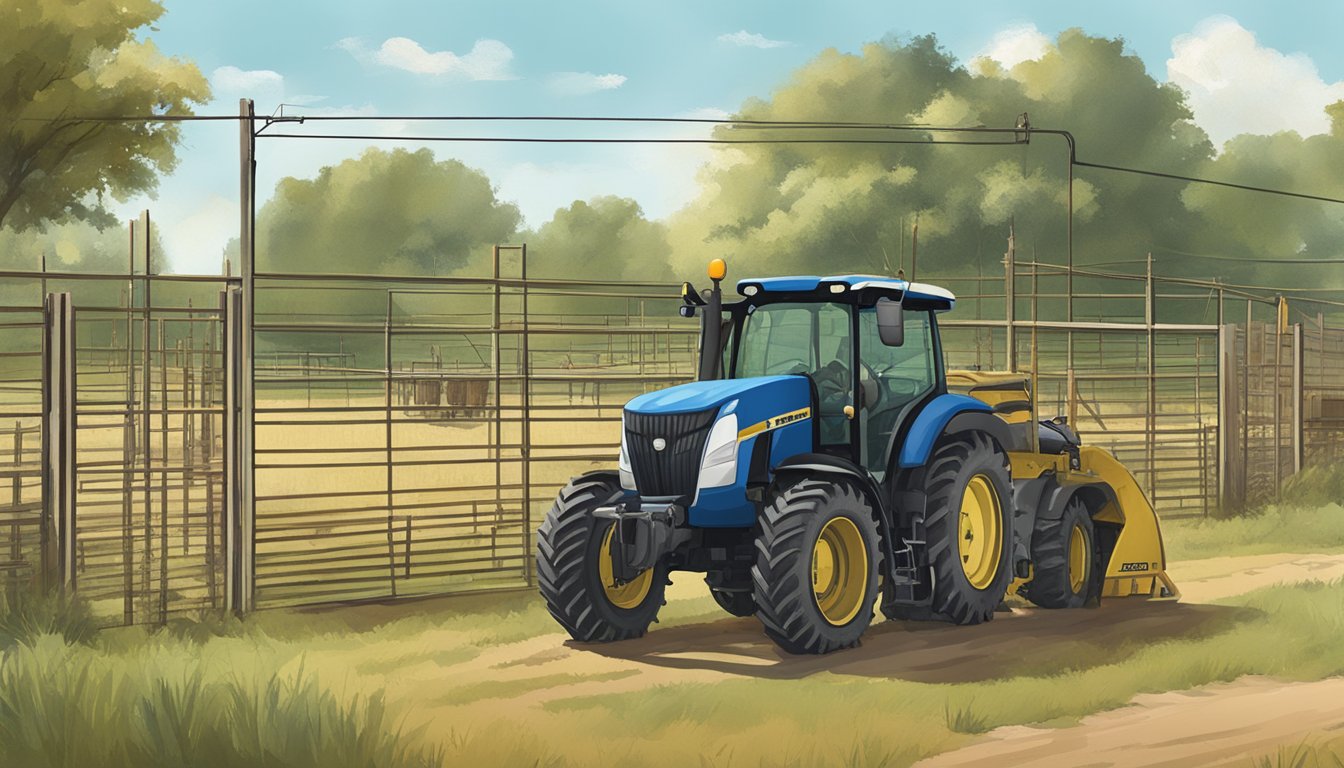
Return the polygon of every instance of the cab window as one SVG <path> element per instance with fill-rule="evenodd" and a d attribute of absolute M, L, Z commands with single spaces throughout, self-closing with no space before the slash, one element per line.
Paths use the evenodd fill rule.
<path fill-rule="evenodd" d="M 850 404 L 852 389 L 852 345 L 850 307 L 834 303 L 776 303 L 755 307 L 743 320 L 735 378 L 788 374 L 807 374 L 817 387 L 819 432 L 822 446 L 848 446 L 850 439 L 850 424 L 844 413 L 844 406 Z"/>
<path fill-rule="evenodd" d="M 898 347 L 886 346 L 880 339 L 875 308 L 860 310 L 859 321 L 861 368 L 861 401 L 859 412 L 864 438 L 861 445 L 861 463 L 880 480 L 886 473 L 892 436 L 914 406 L 936 387 L 937 376 L 932 315 L 926 311 L 906 311 L 904 344 Z"/>

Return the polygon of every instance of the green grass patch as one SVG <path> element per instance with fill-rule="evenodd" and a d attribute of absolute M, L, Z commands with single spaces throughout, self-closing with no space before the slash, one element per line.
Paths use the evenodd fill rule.
<path fill-rule="evenodd" d="M 847 663 L 843 652 L 826 671 L 775 678 L 773 665 L 713 682 L 685 682 L 625 693 L 560 697 L 540 706 L 511 701 L 534 692 L 626 678 L 640 672 L 606 666 L 543 667 L 531 678 L 500 680 L 526 665 L 566 657 L 563 633 L 534 592 L 512 592 L 384 605 L 265 611 L 241 620 L 209 613 L 175 620 L 163 629 L 126 628 L 94 634 L 85 608 L 77 602 L 31 595 L 5 603 L 0 614 L 0 655 L 0 765 L 401 766 L 438 765 L 679 765 L 899 766 L 967 743 L 977 734 L 1009 724 L 1067 725 L 1088 714 L 1125 705 L 1137 693 L 1178 690 L 1253 674 L 1310 680 L 1344 673 L 1344 582 L 1274 587 L 1223 601 L 1218 606 L 1152 605 L 1130 625 L 1120 613 L 1113 632 L 1008 637 L 977 675 L 925 670 L 906 680 L 899 664 Z M 1344 509 L 1334 504 L 1312 510 L 1283 504 L 1251 516 L 1164 524 L 1169 556 L 1174 560 L 1234 554 L 1344 550 Z M 653 629 L 726 620 L 726 615 L 707 596 L 669 601 Z M 1344 740 L 1285 746 L 1264 765 L 1334 765 Z M 432 735 L 405 725 L 402 714 L 434 716 Z M 495 655 L 494 647 L 529 641 L 532 645 Z M 899 632 L 946 631 L 945 627 L 911 625 Z M 484 667 L 491 656 L 504 657 L 495 675 Z"/>
<path fill-rule="evenodd" d="M 1324 735 L 1316 737 L 1309 737 L 1304 740 L 1283 745 L 1273 752 L 1256 758 L 1251 764 L 1257 768 L 1344 768 L 1344 736 L 1334 735 Z"/>
<path fill-rule="evenodd" d="M 51 634 L 60 636 L 68 643 L 89 643 L 97 633 L 88 605 L 81 600 L 58 592 L 44 593 L 34 590 L 18 589 L 4 593 L 0 601 L 0 652 L 17 645 L 34 643 L 40 637 Z"/>
<path fill-rule="evenodd" d="M 1281 487 L 1279 504 L 1289 506 L 1307 508 L 1319 507 L 1344 502 L 1344 466 L 1312 466 L 1289 478 Z"/>
<path fill-rule="evenodd" d="M 415 734 L 404 733 L 386 707 L 382 694 L 339 696 L 302 668 L 287 674 L 264 665 L 219 667 L 191 654 L 189 645 L 174 642 L 153 644 L 132 657 L 64 643 L 60 637 L 47 636 L 7 650 L 0 664 L 0 764 L 38 767 L 78 765 L 131 766 L 154 765 L 213 766 L 388 766 L 393 768 L 441 765 L 445 756 L 440 750 L 419 745 Z"/>
<path fill-rule="evenodd" d="M 1162 530 L 1168 559 L 1178 561 L 1217 557 L 1287 552 L 1296 553 L 1334 552 L 1344 550 L 1344 508 L 1336 502 L 1324 506 L 1310 507 L 1281 504 L 1231 518 L 1163 521 Z"/>

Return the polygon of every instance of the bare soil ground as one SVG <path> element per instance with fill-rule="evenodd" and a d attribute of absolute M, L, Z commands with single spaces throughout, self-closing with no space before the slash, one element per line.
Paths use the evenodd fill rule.
<path fill-rule="evenodd" d="M 1053 729 L 1017 725 L 996 729 L 974 745 L 943 754 L 918 763 L 928 768 L 1022 766 L 1193 766 L 1247 765 L 1252 757 L 1274 753 L 1281 745 L 1300 742 L 1310 734 L 1344 728 L 1344 677 L 1304 683 L 1289 683 L 1264 677 L 1244 677 L 1234 682 L 1204 686 L 1187 691 L 1139 695 L 1127 707 L 1086 717 L 1073 727 Z"/>
<path fill-rule="evenodd" d="M 1206 559 L 1173 566 L 1172 575 L 1185 594 L 1179 603 L 1113 599 L 1098 610 L 1050 611 L 1019 607 L 982 626 L 958 627 L 934 623 L 881 622 L 869 630 L 860 647 L 820 658 L 785 655 L 764 637 L 756 620 L 709 616 L 673 626 L 655 627 L 645 638 L 611 645 L 578 645 L 559 632 L 484 647 L 479 654 L 455 661 L 449 654 L 389 666 L 379 674 L 391 697 L 409 704 L 431 738 L 484 729 L 501 716 L 514 720 L 561 700 L 653 690 L 668 684 L 711 683 L 735 678 L 798 680 L 821 674 L 945 684 L 990 680 L 1048 665 L 1053 655 L 1083 642 L 1120 657 L 1154 643 L 1216 633 L 1235 620 L 1241 608 L 1208 603 L 1273 584 L 1344 578 L 1344 554 L 1280 554 Z M 1066 728 L 1011 727 L 997 729 L 964 748 L 938 756 L 931 765 L 1187 765 L 1248 758 L 1306 734 L 1344 726 L 1344 678 L 1310 683 L 1289 683 L 1260 678 L 1184 692 L 1137 696 L 1129 707 L 1089 717 Z M 704 585 L 691 573 L 669 588 L 669 606 L 685 601 L 708 601 Z M 368 612 L 375 623 L 385 605 L 348 609 Z M 435 696 L 449 689 L 464 693 Z"/>
<path fill-rule="evenodd" d="M 1245 677 L 1230 683 L 1202 686 L 1193 690 L 1136 696 L 1127 707 L 1086 717 L 1076 725 L 1064 728 L 1012 726 L 995 729 L 975 744 L 922 761 L 921 766 L 1127 766 L 1245 765 L 1252 756 L 1272 753 L 1281 745 L 1301 742 L 1312 734 L 1344 729 L 1344 677 L 1312 682 L 1290 682 L 1260 677 Z M 1276 555 L 1216 558 L 1190 562 L 1175 569 L 1187 604 L 1227 597 L 1274 584 L 1312 579 L 1331 580 L 1344 574 L 1344 555 Z"/>

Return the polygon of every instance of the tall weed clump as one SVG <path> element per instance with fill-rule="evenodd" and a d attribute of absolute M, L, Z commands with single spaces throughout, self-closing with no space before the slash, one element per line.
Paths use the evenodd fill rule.
<path fill-rule="evenodd" d="M 12 646 L 0 661 L 0 764 L 38 767 L 76 765 L 133 766 L 156 765 L 222 768 L 228 766 L 421 768 L 443 764 L 443 753 L 421 745 L 417 733 L 405 731 L 388 711 L 381 693 L 340 697 L 301 667 L 295 673 L 215 668 L 185 651 L 193 646 L 172 641 L 126 656 L 66 644 L 60 636 L 46 635 L 32 643 Z"/>

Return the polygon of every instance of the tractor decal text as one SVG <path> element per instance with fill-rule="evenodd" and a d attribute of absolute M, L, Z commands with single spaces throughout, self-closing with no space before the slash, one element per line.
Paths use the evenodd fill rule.
<path fill-rule="evenodd" d="M 810 408 L 804 408 L 766 419 L 739 431 L 738 440 L 744 440 L 757 434 L 781 427 L 810 418 Z"/>
<path fill-rule="evenodd" d="M 1149 570 L 1149 565 L 1145 562 L 1128 562 L 1122 564 L 1120 570 L 1122 572 L 1140 572 Z"/>

